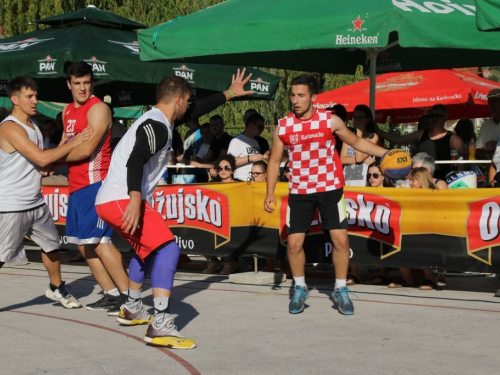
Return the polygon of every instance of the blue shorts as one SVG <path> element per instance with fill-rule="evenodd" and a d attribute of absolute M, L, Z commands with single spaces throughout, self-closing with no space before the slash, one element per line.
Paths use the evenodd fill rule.
<path fill-rule="evenodd" d="M 111 243 L 112 228 L 107 225 L 97 214 L 95 207 L 95 201 L 97 193 L 103 182 L 98 182 L 76 191 L 70 194 L 69 198 L 66 222 L 66 237 L 68 242 L 79 245 L 83 245 L 105 243 Z"/>

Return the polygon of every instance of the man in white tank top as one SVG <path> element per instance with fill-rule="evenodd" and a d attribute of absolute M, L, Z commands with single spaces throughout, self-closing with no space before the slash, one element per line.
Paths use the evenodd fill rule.
<path fill-rule="evenodd" d="M 10 80 L 7 86 L 7 92 L 13 104 L 13 112 L 0 125 L 0 266 L 17 256 L 25 235 L 30 236 L 42 249 L 42 260 L 49 274 L 50 283 L 45 295 L 49 298 L 60 303 L 66 308 L 80 308 L 80 303 L 67 290 L 61 278 L 59 255 L 59 238 L 50 212 L 41 195 L 41 168 L 48 166 L 67 154 L 74 148 L 90 137 L 91 131 L 87 130 L 70 142 L 60 147 L 44 151 L 42 134 L 31 117 L 37 113 L 37 83 L 30 78 L 23 76 Z"/>

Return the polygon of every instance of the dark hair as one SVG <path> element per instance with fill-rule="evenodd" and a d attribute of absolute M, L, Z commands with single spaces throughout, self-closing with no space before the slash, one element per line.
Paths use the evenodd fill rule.
<path fill-rule="evenodd" d="M 457 123 L 455 127 L 455 133 L 461 138 L 464 143 L 468 142 L 472 139 L 476 140 L 476 135 L 474 131 L 474 126 L 472 120 L 471 120 L 467 118 L 463 118 L 465 119 L 460 119 Z"/>
<path fill-rule="evenodd" d="M 91 79 L 92 83 L 94 79 L 92 68 L 89 64 L 83 61 L 82 61 L 71 64 L 66 70 L 67 80 L 70 81 L 72 76 L 79 78 L 89 75 Z"/>
<path fill-rule="evenodd" d="M 209 122 L 207 122 L 203 123 L 200 127 L 201 128 L 209 128 L 210 126 Z"/>
<path fill-rule="evenodd" d="M 250 108 L 246 110 L 243 117 L 245 119 L 243 120 L 248 119 L 249 116 L 254 113 L 259 113 L 254 108 Z M 247 122 L 245 121 L 244 121 L 245 123 Z"/>
<path fill-rule="evenodd" d="M 259 160 L 259 161 L 254 162 L 252 166 L 252 167 L 255 166 L 260 166 L 264 172 L 265 173 L 267 172 L 267 168 L 268 164 L 264 161 L 263 160 Z"/>
<path fill-rule="evenodd" d="M 382 171 L 381 167 L 380 166 L 380 162 L 378 161 L 376 161 L 369 165 L 367 171 L 368 169 L 368 172 L 371 167 L 375 167 L 379 169 L 380 170 L 382 175 L 384 176 L 383 187 L 394 187 L 394 182 L 385 175 Z M 366 178 L 366 185 L 367 187 L 371 187 L 368 176 Z"/>
<path fill-rule="evenodd" d="M 157 103 L 162 102 L 169 103 L 173 101 L 175 97 L 184 95 L 191 92 L 191 87 L 189 83 L 183 78 L 178 76 L 168 75 L 163 78 L 158 84 L 156 90 L 156 99 Z"/>
<path fill-rule="evenodd" d="M 367 105 L 361 104 L 362 105 L 357 105 L 354 109 L 354 111 L 359 111 L 363 112 L 363 114 L 369 118 L 369 120 L 366 125 L 366 131 L 370 133 L 374 133 L 375 131 L 375 124 L 372 113 L 370 109 Z"/>
<path fill-rule="evenodd" d="M 448 114 L 448 110 L 446 106 L 442 104 L 437 104 L 433 106 L 432 106 L 430 110 L 430 111 L 434 110 L 438 110 L 443 112 L 443 113 L 447 115 Z"/>
<path fill-rule="evenodd" d="M 283 172 L 280 178 L 280 181 L 283 182 L 287 182 L 289 181 L 285 174 L 285 171 L 289 171 L 289 161 L 288 159 L 285 163 L 283 168 Z"/>
<path fill-rule="evenodd" d="M 213 121 L 211 120 L 216 121 L 221 121 L 223 124 L 224 122 L 223 118 L 219 115 L 217 115 L 219 114 L 215 115 L 209 118 L 211 119 L 208 120 Z"/>
<path fill-rule="evenodd" d="M 32 78 L 25 76 L 20 76 L 15 78 L 8 81 L 7 86 L 7 94 L 9 98 L 13 95 L 19 95 L 22 89 L 30 89 L 38 92 L 38 86 L 36 82 Z"/>
<path fill-rule="evenodd" d="M 227 154 L 220 157 L 219 158 L 216 163 L 216 168 L 219 166 L 222 161 L 226 161 L 230 164 L 233 174 L 237 166 L 236 165 L 235 158 L 234 156 L 230 154 Z"/>
<path fill-rule="evenodd" d="M 337 104 L 333 106 L 332 109 L 339 118 L 341 118 L 345 123 L 347 118 L 347 113 L 346 109 L 343 105 L 339 104 Z"/>
<path fill-rule="evenodd" d="M 291 84 L 291 86 L 300 85 L 304 85 L 308 87 L 308 90 L 311 96 L 314 95 L 318 94 L 318 85 L 316 80 L 313 76 L 305 74 L 302 74 L 292 79 Z"/>
<path fill-rule="evenodd" d="M 422 127 L 425 122 L 427 122 L 427 126 L 431 127 L 430 126 L 430 116 L 429 114 L 425 114 L 420 117 L 418 123 L 418 130 L 423 130 L 423 128 Z"/>
<path fill-rule="evenodd" d="M 246 128 L 249 124 L 255 124 L 259 121 L 265 122 L 265 121 L 264 117 L 257 113 L 253 113 L 248 117 L 246 122 L 245 123 Z"/>

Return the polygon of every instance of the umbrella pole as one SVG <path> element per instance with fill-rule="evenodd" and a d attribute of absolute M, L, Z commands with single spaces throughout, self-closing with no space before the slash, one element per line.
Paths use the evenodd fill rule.
<path fill-rule="evenodd" d="M 375 103 L 376 97 L 375 98 L 376 81 L 376 64 L 378 52 L 376 49 L 370 49 L 369 53 L 370 65 L 370 74 L 369 72 L 370 78 L 370 107 L 372 114 L 372 115 L 375 120 Z"/>

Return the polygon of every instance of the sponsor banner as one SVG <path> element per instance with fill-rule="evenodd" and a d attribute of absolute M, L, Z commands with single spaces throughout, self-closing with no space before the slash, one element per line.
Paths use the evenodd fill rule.
<path fill-rule="evenodd" d="M 446 269 L 489 271 L 500 270 L 500 201 L 498 189 L 464 189 L 441 191 L 387 188 L 361 188 L 349 187 L 344 189 L 346 215 L 349 225 L 349 236 L 353 263 L 383 266 L 420 268 L 431 266 L 442 267 Z M 186 253 L 193 254 L 226 256 L 255 255 L 273 258 L 282 258 L 286 253 L 286 210 L 288 199 L 288 183 L 278 183 L 276 189 L 278 205 L 272 215 L 264 211 L 263 202 L 266 195 L 265 183 L 241 183 L 227 184 L 202 184 L 170 185 L 159 187 L 154 194 L 154 207 L 168 223 L 181 249 Z M 324 235 L 321 225 L 321 217 L 318 212 L 313 220 L 304 245 L 308 261 L 329 261 L 333 248 L 329 237 Z M 42 186 L 43 195 L 63 239 L 69 195 L 67 187 L 53 186 Z M 131 247 L 119 238 L 116 244 L 119 249 L 127 250 Z"/>

